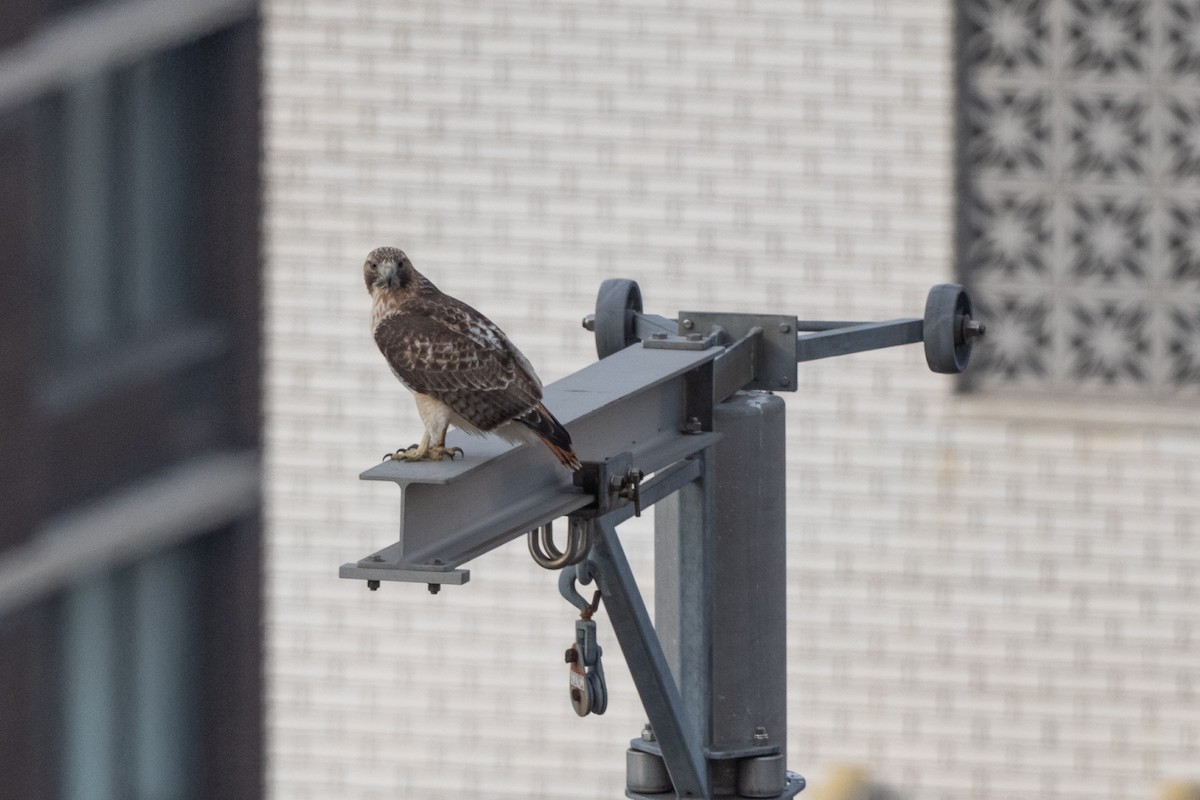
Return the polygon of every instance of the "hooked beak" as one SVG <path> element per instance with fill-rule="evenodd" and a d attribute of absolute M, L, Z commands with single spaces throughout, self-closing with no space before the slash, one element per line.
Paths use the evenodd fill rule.
<path fill-rule="evenodd" d="M 395 289 L 399 282 L 398 275 L 398 265 L 396 260 L 388 259 L 381 262 L 378 269 L 379 280 L 385 284 L 390 289 Z"/>

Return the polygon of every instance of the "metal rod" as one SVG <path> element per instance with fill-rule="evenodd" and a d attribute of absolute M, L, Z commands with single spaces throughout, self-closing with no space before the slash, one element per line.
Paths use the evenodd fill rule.
<path fill-rule="evenodd" d="M 595 542 L 590 558 L 604 598 L 604 603 L 650 723 L 656 733 L 677 797 L 705 798 L 709 797 L 709 779 L 704 752 L 685 712 L 684 705 L 613 525 L 602 517 L 595 520 Z"/>
<path fill-rule="evenodd" d="M 840 321 L 818 320 L 797 320 L 797 325 L 796 330 L 804 332 L 812 332 L 832 330 L 842 328 L 854 327 L 870 323 L 862 321 Z"/>
<path fill-rule="evenodd" d="M 840 327 L 797 337 L 796 361 L 800 362 L 920 342 L 923 338 L 923 320 L 918 318 L 907 318 L 885 322 L 857 324 L 849 327 Z"/>

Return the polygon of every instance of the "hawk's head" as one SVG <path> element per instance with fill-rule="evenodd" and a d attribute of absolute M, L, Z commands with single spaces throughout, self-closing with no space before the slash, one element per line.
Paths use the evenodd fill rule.
<path fill-rule="evenodd" d="M 368 256 L 364 265 L 364 279 L 369 292 L 399 290 L 408 287 L 418 276 L 407 256 L 402 250 L 394 247 L 380 247 L 372 251 Z"/>

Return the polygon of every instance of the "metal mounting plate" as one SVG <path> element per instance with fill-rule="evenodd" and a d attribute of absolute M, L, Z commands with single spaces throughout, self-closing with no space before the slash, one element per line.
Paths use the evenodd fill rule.
<path fill-rule="evenodd" d="M 754 327 L 762 328 L 761 348 L 755 360 L 754 379 L 742 388 L 753 390 L 780 391 L 795 391 L 797 382 L 797 316 L 791 315 L 681 311 L 679 317 L 680 334 L 707 333 L 716 325 L 729 336 L 730 343 L 745 338 Z"/>
<path fill-rule="evenodd" d="M 806 780 L 802 775 L 788 770 L 786 774 L 787 780 L 783 793 L 767 800 L 787 800 L 796 796 L 806 787 Z M 631 800 L 674 800 L 679 796 L 674 792 L 646 794 L 626 789 L 625 796 Z M 727 800 L 751 800 L 737 795 L 723 797 Z"/>
<path fill-rule="evenodd" d="M 339 570 L 339 577 L 344 578 L 381 581 L 392 581 L 434 584 L 461 585 L 469 581 L 471 571 L 462 569 L 439 570 L 435 569 L 400 569 L 388 566 L 381 556 L 381 561 L 373 566 L 362 566 L 363 562 L 342 565 Z"/>

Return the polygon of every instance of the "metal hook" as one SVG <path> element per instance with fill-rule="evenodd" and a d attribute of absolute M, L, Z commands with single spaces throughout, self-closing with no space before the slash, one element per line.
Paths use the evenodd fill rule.
<path fill-rule="evenodd" d="M 580 610 L 582 619 L 587 620 L 598 610 L 601 597 L 601 593 L 598 589 L 590 602 L 582 596 L 575 587 L 576 581 L 582 586 L 592 581 L 589 562 L 583 561 L 575 565 L 573 569 L 565 569 L 560 573 L 559 582 L 559 590 L 564 599 Z"/>
<path fill-rule="evenodd" d="M 527 535 L 529 551 L 535 562 L 545 569 L 560 569 L 580 562 L 587 554 L 591 546 L 590 526 L 584 521 L 570 520 L 566 551 L 560 551 L 554 543 L 552 521 L 536 529 L 529 531 Z"/>

